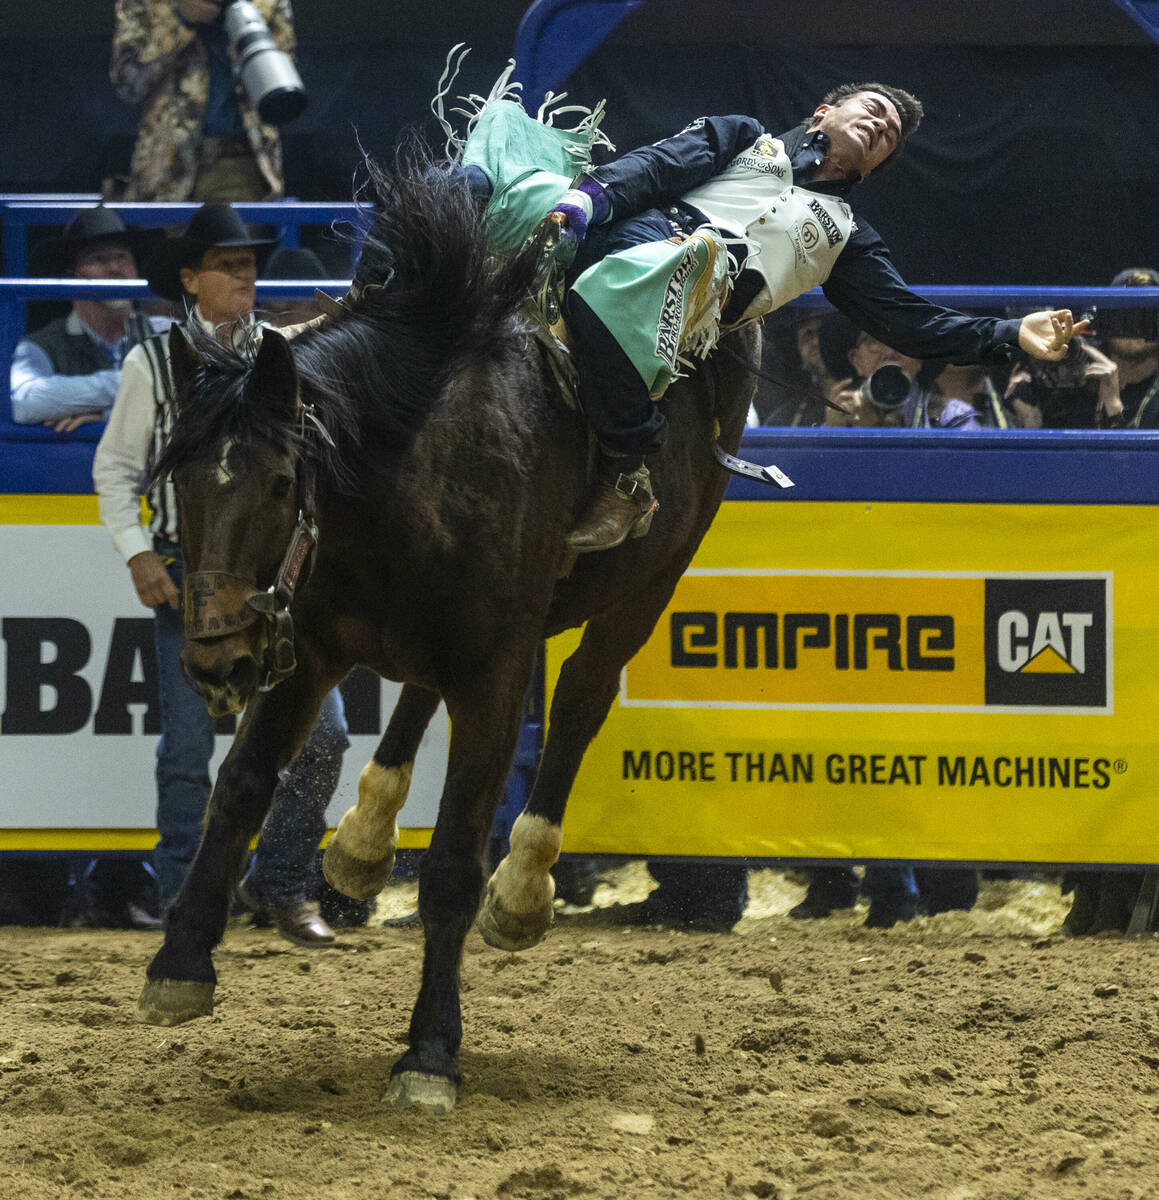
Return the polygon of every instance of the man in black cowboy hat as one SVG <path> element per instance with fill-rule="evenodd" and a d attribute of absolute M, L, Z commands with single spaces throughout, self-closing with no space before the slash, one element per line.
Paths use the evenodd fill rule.
<path fill-rule="evenodd" d="M 202 700 L 185 682 L 178 660 L 185 641 L 180 602 L 182 575 L 179 510 L 170 480 L 155 484 L 147 496 L 153 514 L 147 528 L 140 523 L 140 499 L 150 463 L 155 462 L 171 427 L 167 335 L 147 339 L 127 356 L 117 396 L 93 464 L 101 518 L 128 566 L 138 600 L 154 611 L 158 685 L 163 728 L 157 762 L 157 825 L 161 837 L 152 854 L 162 908 L 174 900 L 197 848 L 209 795 L 215 724 Z M 305 947 L 333 943 L 334 934 L 307 897 L 313 881 L 305 876 L 321 835 L 314 830 L 335 788 L 348 730 L 337 690 L 327 698 L 314 731 L 299 757 L 284 771 L 244 894 L 247 903 L 267 910 L 283 936 Z M 252 327 L 257 272 L 275 241 L 251 236 L 235 212 L 226 205 L 206 204 L 196 212 L 184 234 L 166 242 L 148 267 L 147 277 L 154 293 L 189 306 L 188 322 L 225 341 Z"/>
<path fill-rule="evenodd" d="M 94 464 L 94 479 L 101 506 L 101 516 L 130 567 L 139 599 L 148 606 L 177 606 L 178 592 L 139 521 L 140 485 L 166 434 L 169 422 L 156 419 L 158 409 L 167 410 L 165 357 L 167 350 L 164 337 L 147 342 L 128 356 L 108 428 L 101 440 Z M 195 213 L 183 235 L 165 240 L 146 268 L 150 288 L 164 299 L 187 304 L 188 320 L 225 339 L 252 322 L 258 254 L 267 255 L 276 241 L 251 236 L 235 211 L 226 204 L 205 204 Z M 177 509 L 170 483 L 150 498 L 153 515 L 150 530 L 154 537 L 176 545 L 178 538 Z"/>
<path fill-rule="evenodd" d="M 119 384 L 121 363 L 132 345 L 169 324 L 158 317 L 152 322 L 134 311 L 129 299 L 76 299 L 68 316 L 56 319 L 22 340 L 16 348 L 11 371 L 11 402 L 14 421 L 22 423 L 47 423 L 60 432 L 68 432 L 84 423 L 105 420 Z M 34 259 L 34 272 L 48 276 L 90 279 L 139 279 L 138 265 L 160 232 L 126 228 L 117 214 L 101 206 L 81 211 L 60 236 L 41 245 Z"/>
<path fill-rule="evenodd" d="M 185 301 L 204 325 L 211 327 L 249 320 L 254 304 L 254 284 L 260 269 L 276 244 L 276 239 L 253 237 L 230 205 L 211 203 L 198 208 L 183 235 L 167 240 L 149 262 L 147 276 L 151 289 L 165 299 L 178 302 Z"/>

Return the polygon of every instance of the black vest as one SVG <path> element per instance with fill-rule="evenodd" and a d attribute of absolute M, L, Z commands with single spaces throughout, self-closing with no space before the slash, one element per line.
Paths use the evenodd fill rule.
<path fill-rule="evenodd" d="M 84 333 L 71 334 L 66 327 L 68 317 L 55 320 L 28 336 L 28 340 L 39 346 L 48 354 L 55 372 L 62 375 L 85 375 L 110 369 L 114 366 L 106 349 Z"/>

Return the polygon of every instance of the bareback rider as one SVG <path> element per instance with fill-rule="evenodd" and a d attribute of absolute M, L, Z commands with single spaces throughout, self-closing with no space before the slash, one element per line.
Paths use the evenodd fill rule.
<path fill-rule="evenodd" d="M 666 418 L 655 404 L 692 355 L 706 354 L 716 341 L 720 302 L 724 328 L 761 318 L 818 284 L 831 303 L 871 335 L 913 358 L 975 362 L 1004 357 L 1015 344 L 1033 357 L 1060 360 L 1076 327 L 1069 310 L 1033 313 L 1020 321 L 973 317 L 924 301 L 905 287 L 879 234 L 852 212 L 846 198 L 855 184 L 897 157 L 924 115 L 920 101 L 903 90 L 877 83 L 846 84 L 829 93 L 807 121 L 775 138 L 750 116 L 701 117 L 675 136 L 630 152 L 602 167 L 589 168 L 554 208 L 581 240 L 565 310 L 578 368 L 580 400 L 602 449 L 596 491 L 567 544 L 576 553 L 608 549 L 647 532 L 656 505 L 645 460 L 665 443 Z"/>

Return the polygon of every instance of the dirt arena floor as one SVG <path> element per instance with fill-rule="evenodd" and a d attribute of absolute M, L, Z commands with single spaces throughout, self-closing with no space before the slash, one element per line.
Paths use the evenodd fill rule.
<path fill-rule="evenodd" d="M 732 935 L 613 928 L 597 909 L 560 920 L 543 945 L 518 956 L 492 950 L 471 934 L 464 958 L 464 1082 L 458 1109 L 446 1119 L 394 1112 L 379 1101 L 391 1064 L 400 1051 L 417 985 L 421 935 L 380 926 L 344 933 L 340 950 L 300 951 L 267 931 L 232 927 L 218 955 L 218 1009 L 213 1018 L 166 1030 L 133 1024 L 131 1008 L 158 935 L 83 931 L 0 930 L 0 1197 L 33 1200 L 62 1197 L 356 1200 L 386 1198 L 541 1200 L 713 1197 L 981 1200 L 1030 1197 L 1136 1200 L 1159 1196 L 1159 952 L 1154 938 L 1065 940 L 1054 934 L 1067 906 L 1050 883 L 988 882 L 976 911 L 922 919 L 886 932 L 862 930 L 863 909 L 817 922 L 794 922 L 784 915 L 803 892 L 788 876 L 755 872 L 751 909 Z M 619 869 L 596 903 L 640 898 L 649 885 L 641 864 Z M 399 885 L 380 900 L 380 916 L 407 910 L 414 885 Z"/>

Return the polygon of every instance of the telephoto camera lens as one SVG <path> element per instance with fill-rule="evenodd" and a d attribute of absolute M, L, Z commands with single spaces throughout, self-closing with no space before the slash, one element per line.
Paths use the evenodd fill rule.
<path fill-rule="evenodd" d="M 902 369 L 894 364 L 888 364 L 879 368 L 861 384 L 860 389 L 863 399 L 869 400 L 878 411 L 889 412 L 903 404 L 911 388 L 911 382 Z"/>
<path fill-rule="evenodd" d="M 247 0 L 232 0 L 225 9 L 224 24 L 228 39 L 235 55 L 243 88 L 264 122 L 281 125 L 299 116 L 306 106 L 307 98 L 301 79 L 290 57 L 274 45 L 268 27 L 252 3 Z"/>

